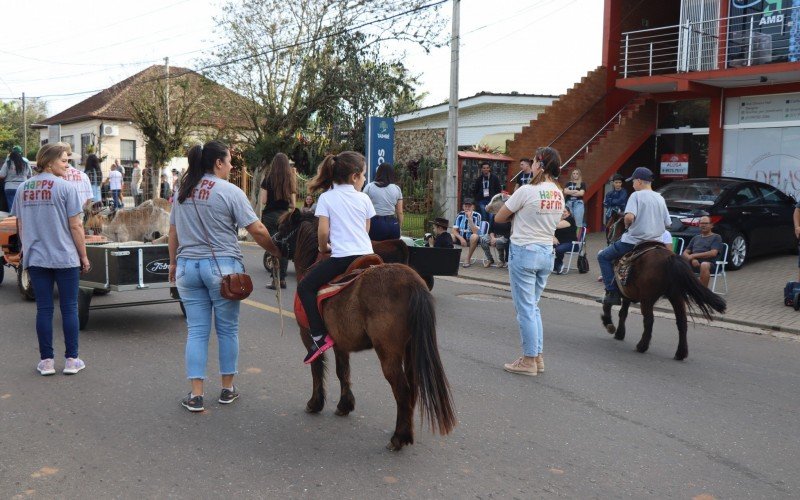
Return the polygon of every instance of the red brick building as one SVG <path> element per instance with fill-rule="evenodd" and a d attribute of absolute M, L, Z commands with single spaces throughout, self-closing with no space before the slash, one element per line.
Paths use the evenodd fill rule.
<path fill-rule="evenodd" d="M 637 166 L 648 166 L 656 175 L 657 188 L 675 178 L 725 175 L 756 179 L 773 185 L 794 196 L 800 195 L 800 0 L 665 0 L 657 2 L 634 0 L 605 0 L 602 66 L 592 71 L 509 142 L 509 153 L 514 159 L 531 155 L 536 147 L 550 144 L 558 149 L 566 163 L 565 176 L 572 168 L 580 168 L 587 183 L 587 220 L 592 230 L 598 230 L 603 196 L 607 181 L 615 173 L 629 174 Z"/>

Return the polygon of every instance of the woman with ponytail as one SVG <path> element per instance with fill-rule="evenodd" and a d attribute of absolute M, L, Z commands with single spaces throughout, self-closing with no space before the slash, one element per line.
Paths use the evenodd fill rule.
<path fill-rule="evenodd" d="M 261 218 L 262 223 L 266 226 L 271 236 L 277 232 L 279 219 L 289 210 L 296 207 L 296 178 L 286 154 L 282 153 L 277 153 L 272 160 L 269 173 L 263 180 L 260 186 L 259 200 L 263 208 Z M 272 281 L 267 287 L 274 290 L 277 286 L 286 289 L 286 277 L 288 265 L 288 258 L 281 258 L 279 269 L 279 282 Z"/>
<path fill-rule="evenodd" d="M 188 333 L 185 351 L 186 373 L 191 383 L 191 391 L 180 403 L 191 412 L 204 411 L 204 381 L 212 313 L 215 319 L 215 328 L 218 340 L 219 362 L 222 385 L 219 403 L 230 404 L 240 396 L 233 383 L 238 361 L 238 330 L 240 301 L 224 299 L 219 292 L 223 275 L 244 272 L 243 257 L 238 240 L 238 228 L 244 227 L 259 245 L 276 257 L 280 257 L 280 253 L 241 189 L 227 181 L 232 168 L 230 151 L 226 145 L 216 140 L 192 147 L 188 153 L 189 167 L 184 174 L 170 216 L 169 250 L 170 258 L 169 279 L 176 283 L 186 311 Z"/>
<path fill-rule="evenodd" d="M 553 236 L 565 206 L 564 195 L 556 181 L 560 172 L 561 160 L 558 152 L 549 146 L 536 150 L 534 165 L 540 167 L 529 184 L 520 186 L 497 213 L 494 221 L 503 223 L 512 220 L 508 263 L 512 296 L 517 314 L 522 343 L 523 355 L 513 362 L 503 365 L 506 371 L 525 375 L 534 376 L 544 371 L 542 352 L 543 344 L 543 327 L 538 303 L 554 264 L 553 245 Z"/>
<path fill-rule="evenodd" d="M 331 257 L 318 263 L 312 267 L 299 283 L 297 291 L 308 319 L 312 343 L 304 362 L 309 365 L 326 350 L 333 346 L 334 342 L 328 334 L 317 306 L 316 298 L 319 288 L 344 271 L 356 258 L 373 252 L 369 234 L 370 220 L 376 213 L 369 196 L 361 192 L 365 179 L 365 159 L 360 153 L 347 151 L 335 155 L 328 155 L 319 166 L 317 174 L 307 185 L 309 193 L 323 191 L 318 200 L 315 214 L 318 218 L 318 250 L 322 253 L 331 253 Z"/>

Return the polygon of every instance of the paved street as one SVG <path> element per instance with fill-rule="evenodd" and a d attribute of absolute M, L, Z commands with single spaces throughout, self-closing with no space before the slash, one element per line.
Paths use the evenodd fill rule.
<path fill-rule="evenodd" d="M 301 361 L 304 352 L 293 319 L 286 319 L 286 335 L 281 337 L 274 293 L 263 288 L 266 278 L 257 248 L 245 246 L 248 269 L 259 287 L 242 309 L 238 385 L 243 397 L 228 408 L 215 403 L 219 388 L 215 344 L 210 355 L 207 411 L 192 415 L 178 405 L 188 386 L 182 375 L 185 326 L 176 304 L 93 311 L 87 330 L 81 333 L 81 354 L 89 367 L 76 376 L 41 377 L 34 371 L 38 356 L 32 303 L 23 302 L 9 277 L 0 287 L 2 311 L 0 389 L 0 498 L 98 497 L 183 497 L 206 498 L 236 495 L 248 498 L 641 498 L 796 498 L 800 495 L 798 402 L 800 344 L 792 334 L 782 338 L 712 327 L 698 321 L 689 329 L 689 357 L 684 363 L 671 360 L 678 342 L 673 320 L 657 316 L 651 350 L 642 356 L 632 350 L 641 330 L 641 316 L 631 314 L 626 342 L 614 341 L 599 324 L 600 306 L 577 296 L 549 296 L 542 303 L 547 371 L 534 379 L 505 373 L 501 365 L 519 355 L 519 340 L 510 295 L 503 284 L 484 286 L 468 280 L 437 278 L 435 287 L 441 355 L 453 390 L 459 421 L 453 435 L 442 437 L 416 427 L 415 444 L 396 454 L 384 450 L 394 428 L 395 404 L 372 350 L 351 357 L 356 409 L 348 418 L 333 416 L 339 384 L 333 384 L 329 404 L 319 416 L 302 412 L 310 392 L 310 374 Z M 94 303 L 160 298 L 166 291 L 117 293 L 95 298 Z M 290 303 L 294 282 L 291 274 L 284 304 Z M 56 350 L 63 353 L 63 337 L 56 333 Z"/>

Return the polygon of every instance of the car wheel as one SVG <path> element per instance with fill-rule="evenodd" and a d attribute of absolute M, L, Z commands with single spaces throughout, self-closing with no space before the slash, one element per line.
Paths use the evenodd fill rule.
<path fill-rule="evenodd" d="M 5 266 L 3 262 L 1 256 L 0 258 L 0 284 L 2 284 L 4 276 L 5 268 Z"/>
<path fill-rule="evenodd" d="M 747 242 L 742 234 L 737 232 L 733 236 L 729 245 L 728 266 L 728 270 L 738 270 L 745 264 L 748 248 Z"/>
<path fill-rule="evenodd" d="M 35 300 L 35 296 L 34 291 L 28 270 L 27 269 L 23 269 L 21 263 L 18 267 L 18 287 L 20 292 L 22 296 L 25 300 L 31 301 Z"/>

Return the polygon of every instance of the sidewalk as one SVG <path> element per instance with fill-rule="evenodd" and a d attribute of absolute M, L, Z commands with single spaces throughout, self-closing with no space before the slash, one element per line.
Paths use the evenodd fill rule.
<path fill-rule="evenodd" d="M 728 272 L 728 293 L 722 296 L 727 300 L 727 312 L 719 320 L 770 330 L 800 334 L 800 312 L 783 304 L 783 288 L 787 281 L 796 280 L 798 271 L 798 256 L 777 254 L 750 260 L 741 270 Z M 598 232 L 587 235 L 587 253 L 590 265 L 590 273 L 580 275 L 574 268 L 566 275 L 550 274 L 545 292 L 588 298 L 597 298 L 603 295 L 603 286 L 596 280 L 600 274 L 596 259 L 597 252 L 605 247 L 605 234 Z M 483 252 L 479 246 L 474 255 L 478 259 L 471 267 L 459 269 L 459 277 L 502 284 L 509 284 L 509 270 L 482 266 Z M 671 305 L 663 299 L 656 304 L 656 309 L 671 312 Z M 724 291 L 720 277 L 716 291 Z M 467 250 L 463 249 L 462 260 L 466 258 Z"/>

